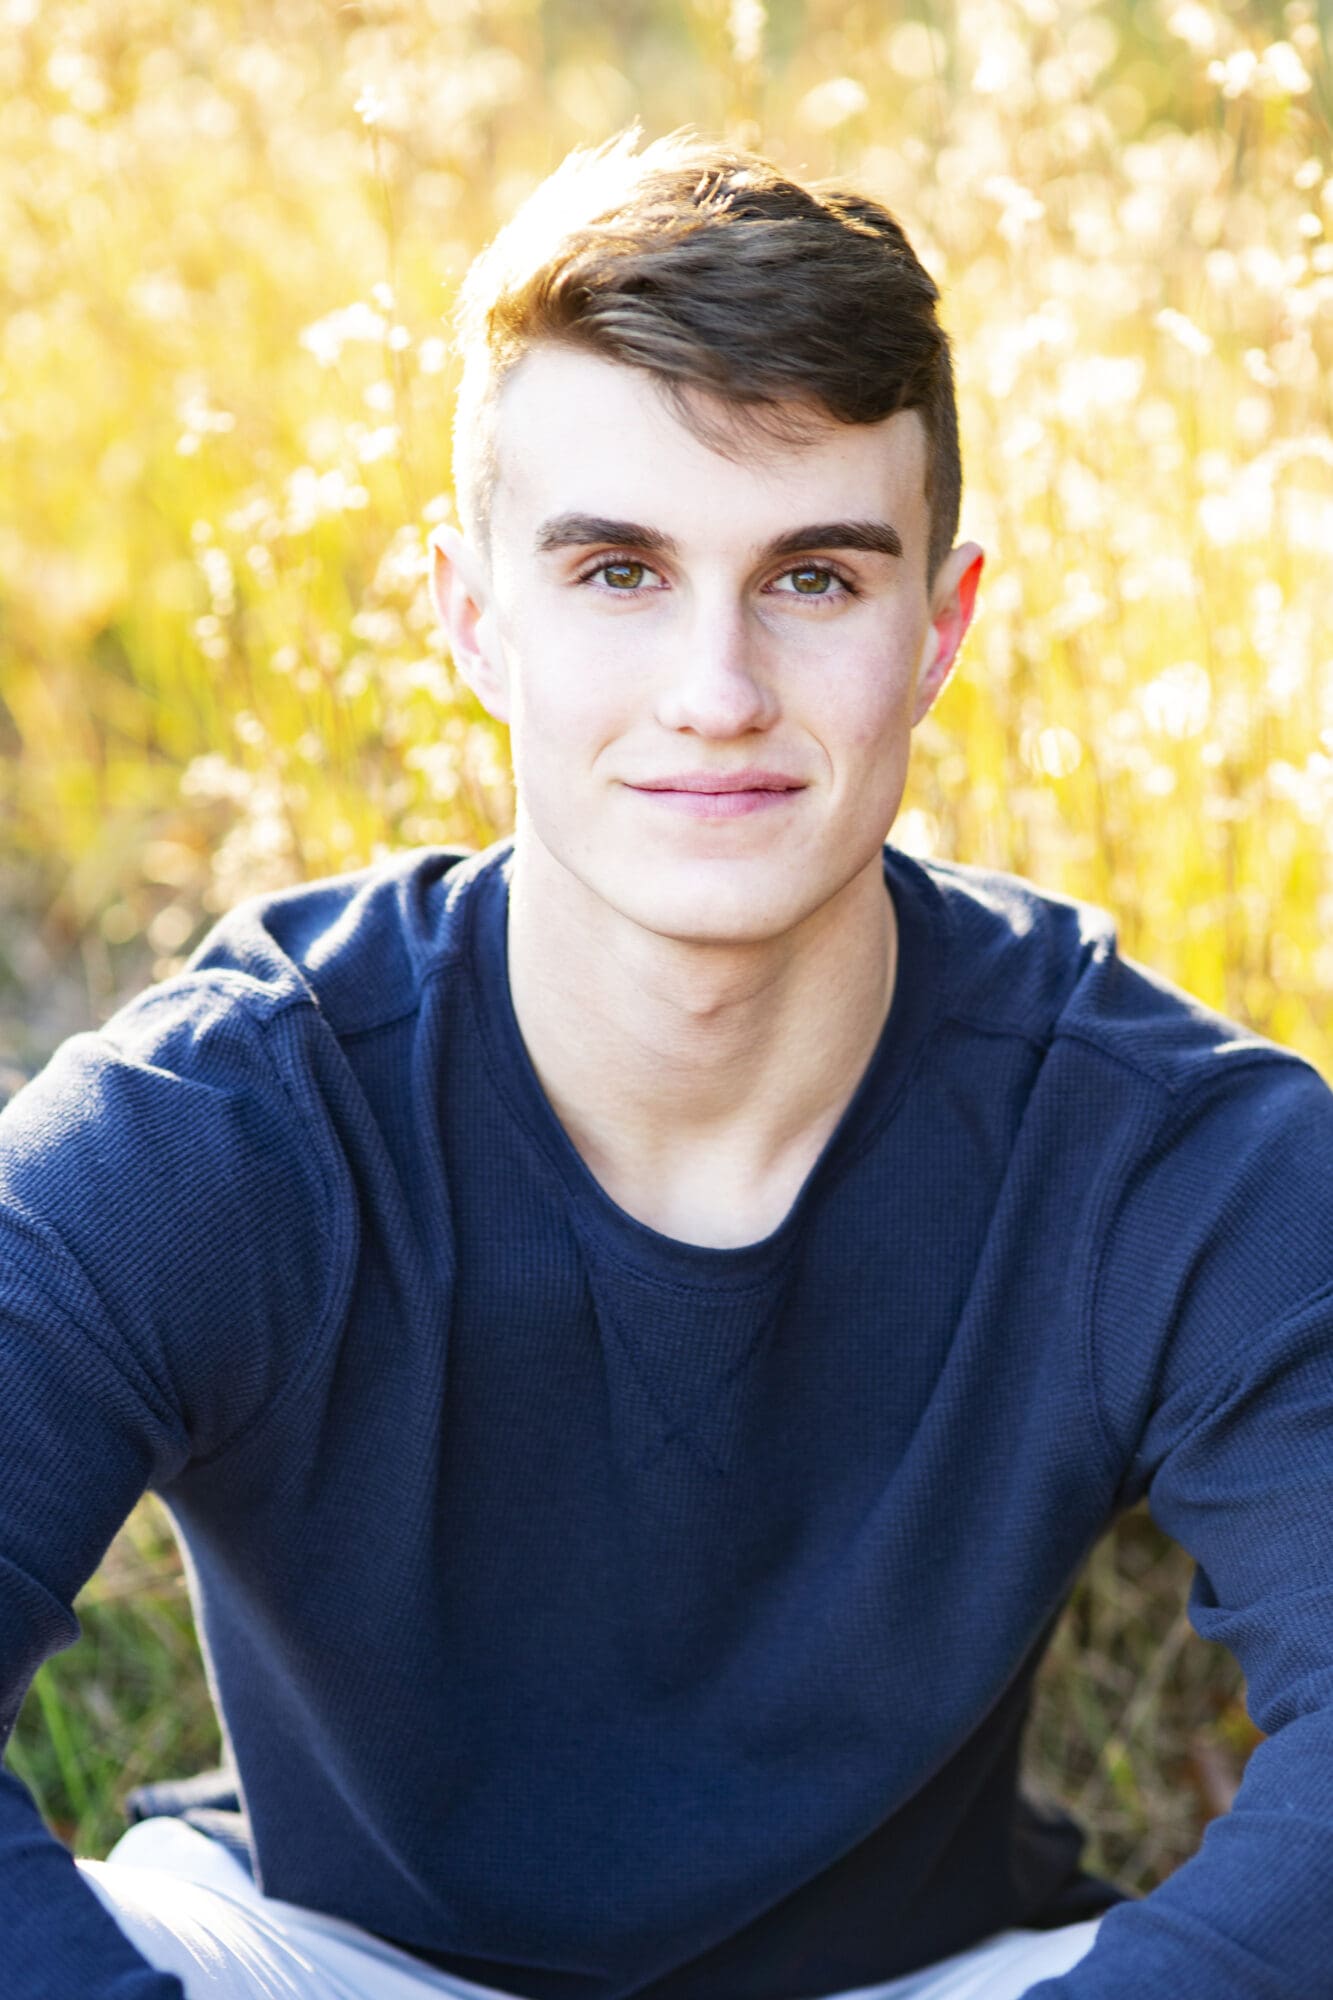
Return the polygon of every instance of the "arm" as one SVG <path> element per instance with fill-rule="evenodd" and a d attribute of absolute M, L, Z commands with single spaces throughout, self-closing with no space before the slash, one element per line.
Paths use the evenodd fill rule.
<path fill-rule="evenodd" d="M 1168 1150 L 1130 1200 L 1120 1245 L 1145 1241 L 1139 1223 L 1151 1209 L 1180 1237 L 1181 1252 L 1153 1268 L 1111 1267 L 1100 1302 L 1103 1354 L 1161 1312 L 1172 1327 L 1141 1409 L 1129 1497 L 1146 1490 L 1155 1519 L 1197 1560 L 1190 1616 L 1200 1634 L 1228 1645 L 1246 1672 L 1250 1712 L 1269 1738 L 1253 1754 L 1231 1814 L 1209 1826 L 1199 1852 L 1147 1898 L 1110 1911 L 1090 1955 L 1069 1974 L 1033 1987 L 1030 2000 L 1310 2000 L 1333 1980 L 1333 1459 L 1333 1103 L 1322 1086 L 1295 1073 L 1264 1099 L 1252 1098 L 1230 1122 L 1215 1107 L 1193 1119 L 1193 1141 Z M 1133 1408 L 1122 1378 L 1110 1401 L 1110 1429 L 1125 1432 Z"/>
<path fill-rule="evenodd" d="M 0 1745 L 7 1739 L 29 1681 L 43 1659 L 78 1636 L 71 1603 L 142 1490 L 169 1479 L 193 1454 L 219 1448 L 261 1409 L 319 1307 L 321 1226 L 287 1102 L 254 1023 L 225 1006 L 216 1018 L 179 996 L 155 996 L 111 1034 L 76 1038 L 0 1118 Z M 29 2000 L 182 2000 L 179 1981 L 150 1969 L 81 1879 L 68 1852 L 46 1831 L 25 1788 L 8 1772 L 0 1773 L 0 1924 L 7 1978 Z"/>

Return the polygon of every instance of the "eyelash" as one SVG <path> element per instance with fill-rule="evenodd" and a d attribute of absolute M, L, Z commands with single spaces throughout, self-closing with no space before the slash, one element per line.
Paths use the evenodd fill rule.
<path fill-rule="evenodd" d="M 804 596 L 796 591 L 777 593 L 808 603 L 825 603 L 838 600 L 844 595 L 854 599 L 861 594 L 859 588 L 847 574 L 835 564 L 827 562 L 796 563 L 778 574 L 780 579 L 804 570 L 828 575 L 840 586 L 839 591 Z M 589 584 L 601 571 L 614 566 L 640 566 L 651 573 L 661 574 L 642 558 L 623 552 L 604 553 L 577 573 L 575 579 L 576 584 Z M 615 590 L 603 584 L 605 594 L 633 598 L 649 592 L 638 590 Z"/>

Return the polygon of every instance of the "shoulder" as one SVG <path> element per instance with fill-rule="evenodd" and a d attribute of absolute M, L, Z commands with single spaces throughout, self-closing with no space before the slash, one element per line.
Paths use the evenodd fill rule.
<path fill-rule="evenodd" d="M 935 861 L 917 864 L 938 897 L 949 935 L 948 1008 L 953 1016 L 993 1030 L 1024 1035 L 1047 1053 L 1112 1063 L 1167 1100 L 1219 1089 L 1226 1095 L 1233 1075 L 1246 1096 L 1284 1091 L 1299 1076 L 1298 1093 L 1328 1097 L 1318 1075 L 1297 1056 L 1208 1006 L 1170 981 L 1120 952 L 1113 916 L 1095 905 L 1051 893 L 1015 875 Z"/>
<path fill-rule="evenodd" d="M 504 840 L 479 853 L 448 849 L 407 850 L 361 870 L 247 901 L 230 912 L 198 947 L 183 976 L 186 981 L 203 977 L 258 1018 L 272 1018 L 293 1007 L 314 1006 L 335 1034 L 354 1034 L 412 1013 L 431 977 L 466 951 L 472 893 L 505 869 L 512 845 Z"/>
<path fill-rule="evenodd" d="M 1014 876 L 931 862 L 921 868 L 948 927 L 948 1014 L 957 1025 L 1026 1036 L 1037 1048 L 1035 1083 L 1046 1113 L 1029 1124 L 1045 1145 L 1062 1133 L 1095 1179 L 1097 1226 L 1087 1243 L 1086 1336 L 1097 1407 L 1120 1464 L 1140 1450 L 1147 1465 L 1226 1384 L 1273 1366 L 1293 1344 L 1318 1345 L 1322 1367 L 1333 1348 L 1333 1092 L 1314 1066 L 1120 954 L 1113 919 L 1093 906 L 1047 893 Z M 1164 1413 L 1150 1436 L 1144 1429 L 1154 1408 Z"/>
<path fill-rule="evenodd" d="M 157 1278 L 169 1260 L 215 1254 L 226 1234 L 245 1244 L 285 1236 L 284 1268 L 300 1262 L 299 1245 L 319 1258 L 321 1240 L 347 1236 L 355 1205 L 337 1114 L 354 1095 L 340 1045 L 342 1037 L 413 1012 L 433 972 L 459 954 L 469 887 L 503 864 L 505 849 L 472 856 L 441 850 L 411 851 L 359 872 L 245 902 L 222 919 L 179 974 L 130 1000 L 99 1029 L 72 1036 L 0 1114 L 0 1203 L 8 1217 L 45 1215 L 92 1263 L 116 1265 L 116 1243 L 152 1243 L 150 1263 Z"/>
<path fill-rule="evenodd" d="M 382 1169 L 372 1116 L 342 1044 L 359 1030 L 414 1013 L 433 974 L 461 952 L 469 890 L 503 862 L 501 849 L 472 857 L 434 850 L 404 854 L 366 871 L 250 902 L 227 914 L 180 974 L 130 1001 L 99 1030 L 72 1037 L 0 1115 L 0 1307 L 41 1294 L 41 1325 L 82 1328 L 144 1399 L 178 1411 L 193 1451 L 212 1451 L 239 1435 L 299 1372 L 313 1344 L 336 1336 L 350 1299 L 360 1251 L 367 1181 Z"/>

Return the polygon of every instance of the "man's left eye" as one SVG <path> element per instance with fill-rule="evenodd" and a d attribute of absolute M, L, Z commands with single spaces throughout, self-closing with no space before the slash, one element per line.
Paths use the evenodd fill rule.
<path fill-rule="evenodd" d="M 836 596 L 844 586 L 841 577 L 835 572 L 823 566 L 808 564 L 787 572 L 774 583 L 779 593 L 813 597 Z"/>

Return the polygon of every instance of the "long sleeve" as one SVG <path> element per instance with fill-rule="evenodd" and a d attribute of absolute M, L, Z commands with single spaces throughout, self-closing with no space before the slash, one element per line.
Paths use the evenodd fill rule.
<path fill-rule="evenodd" d="M 1333 1989 L 1333 1427 L 1333 1104 L 1322 1084 L 1293 1068 L 1259 1075 L 1228 1104 L 1189 1107 L 1126 1206 L 1113 1270 L 1102 1288 L 1101 1340 L 1125 1352 L 1160 1313 L 1172 1329 L 1145 1397 L 1127 1497 L 1146 1490 L 1154 1518 L 1197 1562 L 1190 1616 L 1201 1636 L 1227 1645 L 1246 1672 L 1250 1713 L 1267 1738 L 1253 1754 L 1231 1813 L 1209 1826 L 1198 1853 L 1145 1899 L 1109 1912 L 1092 1953 L 1071 1973 L 1033 1988 L 1031 2000 L 1125 2000 L 1170 1992 L 1178 2000 L 1307 2000 Z M 1134 1398 L 1120 1394 L 1111 1426 L 1127 1424 Z"/>
<path fill-rule="evenodd" d="M 69 1601 L 146 1482 L 153 1461 L 156 1425 L 95 1342 L 74 1331 L 75 1297 L 86 1290 L 52 1244 L 37 1242 L 9 1216 L 0 1222 L 6 1252 L 0 1288 L 0 1618 L 0 1740 L 7 1740 L 27 1684 L 45 1656 L 71 1643 L 79 1630 Z M 179 1981 L 152 1971 L 82 1882 L 70 1855 L 45 1828 L 25 1788 L 9 1771 L 0 1772 L 0 1928 L 11 1991 L 29 2000 L 79 1993 L 97 2000 L 179 2000 Z M 45 1264 L 44 1283 L 35 1283 L 30 1265 Z"/>
<path fill-rule="evenodd" d="M 101 1035 L 76 1037 L 0 1117 L 0 1744 L 7 1740 L 29 1681 L 43 1659 L 78 1636 L 72 1601 L 143 1489 L 168 1479 L 193 1456 L 218 1449 L 262 1409 L 303 1336 L 320 1295 L 321 1216 L 285 1093 L 249 1014 L 199 984 L 153 994 Z M 150 1969 L 85 1884 L 15 1776 L 0 1773 L 0 1937 L 4 1937 L 5 1991 L 40 2000 L 179 2000 L 180 1982 Z"/>

